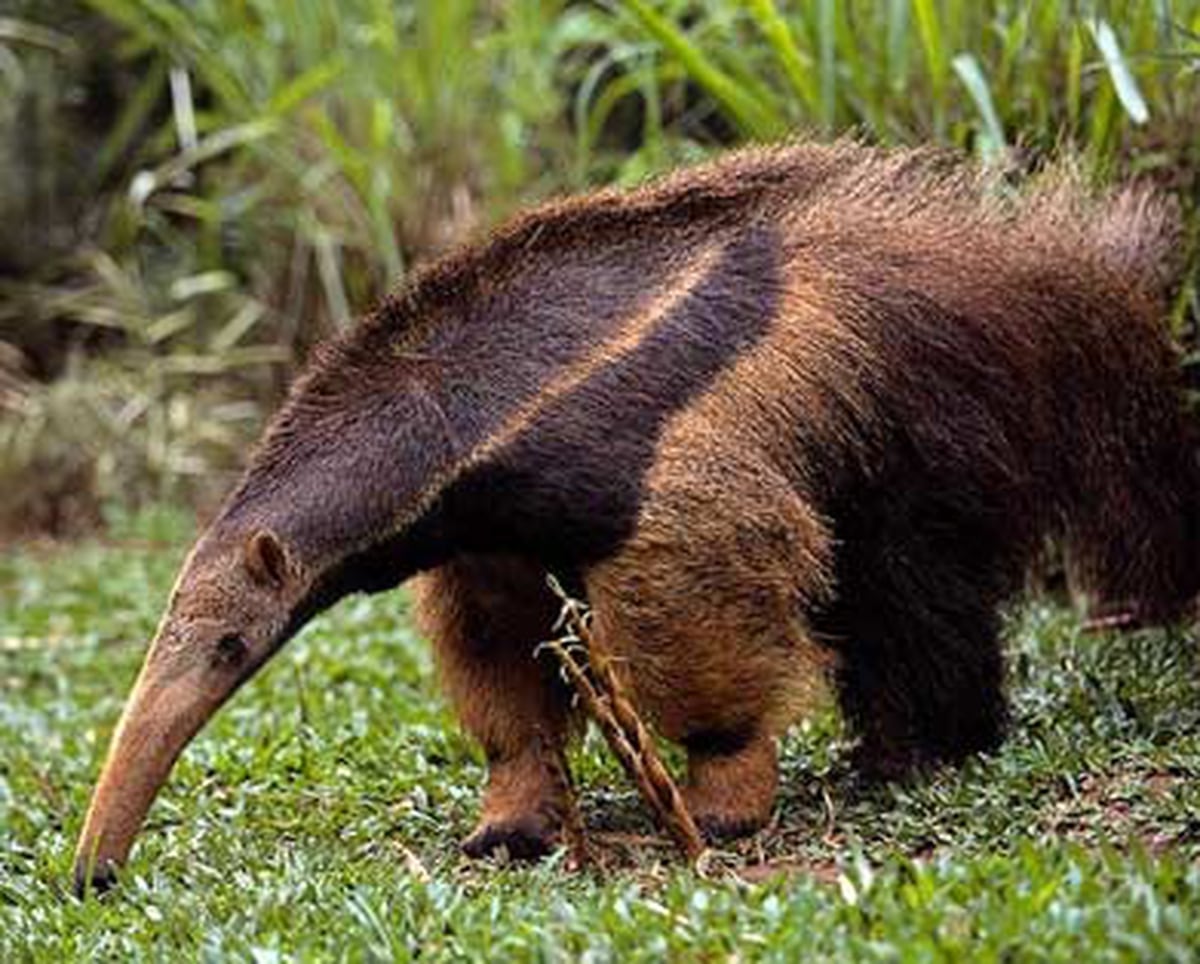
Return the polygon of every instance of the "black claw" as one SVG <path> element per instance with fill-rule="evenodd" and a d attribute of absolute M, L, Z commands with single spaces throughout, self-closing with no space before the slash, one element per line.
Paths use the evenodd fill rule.
<path fill-rule="evenodd" d="M 702 815 L 695 818 L 697 828 L 707 843 L 714 844 L 751 836 L 764 826 L 764 821 L 751 818 L 728 818 L 715 815 Z"/>
<path fill-rule="evenodd" d="M 546 829 L 544 821 L 530 818 L 510 822 L 488 825 L 477 830 L 463 843 L 462 848 L 466 855 L 473 858 L 481 858 L 494 854 L 503 848 L 511 859 L 526 861 L 539 859 L 552 851 L 555 845 L 554 835 Z"/>
<path fill-rule="evenodd" d="M 114 887 L 117 881 L 116 869 L 109 865 L 89 867 L 85 864 L 80 864 L 75 867 L 74 878 L 74 894 L 79 900 L 84 900 L 89 893 L 98 896 L 105 894 Z"/>

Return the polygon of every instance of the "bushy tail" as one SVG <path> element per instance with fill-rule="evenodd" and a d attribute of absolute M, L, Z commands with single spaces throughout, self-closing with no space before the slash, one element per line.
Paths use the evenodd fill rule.
<path fill-rule="evenodd" d="M 1182 217 L 1177 201 L 1146 184 L 1127 185 L 1105 191 L 1094 188 L 1079 162 L 1067 159 L 1039 175 L 1031 190 L 1023 193 L 1024 214 L 1028 224 L 1043 237 L 1054 237 L 1073 248 L 1076 257 L 1091 257 L 1114 278 L 1164 302 L 1179 286 L 1183 271 Z"/>
<path fill-rule="evenodd" d="M 1180 209 L 1175 199 L 1145 187 L 1132 187 L 1121 190 L 1107 199 L 1096 225 L 1097 241 L 1102 256 L 1118 271 L 1134 280 L 1165 304 L 1178 295 L 1186 264 L 1186 246 Z M 1200 622 L 1200 410 L 1189 404 L 1182 431 L 1181 501 L 1185 563 L 1185 592 L 1191 592 L 1190 618 Z"/>
<path fill-rule="evenodd" d="M 1165 325 L 1167 309 L 1182 280 L 1184 263 L 1180 212 L 1173 200 L 1144 185 L 1130 186 L 1107 192 L 1091 190 L 1075 165 L 1051 170 L 1025 199 L 1027 224 L 1040 237 L 1052 237 L 1065 266 L 1084 263 L 1080 279 L 1096 297 L 1089 306 L 1112 329 L 1106 341 L 1091 343 L 1090 391 L 1096 395 L 1098 420 L 1092 427 L 1091 441 L 1071 457 L 1081 467 L 1083 503 L 1077 507 L 1068 548 L 1081 583 L 1100 611 L 1151 623 L 1173 621 L 1194 611 L 1200 590 L 1200 420 L 1184 415 L 1179 360 L 1169 347 Z"/>
<path fill-rule="evenodd" d="M 1116 272 L 1163 298 L 1169 296 L 1180 282 L 1183 266 L 1182 226 L 1179 208 L 1174 200 L 1148 187 L 1134 186 L 1124 188 L 1100 200 L 1092 226 L 1093 243 L 1100 257 Z"/>

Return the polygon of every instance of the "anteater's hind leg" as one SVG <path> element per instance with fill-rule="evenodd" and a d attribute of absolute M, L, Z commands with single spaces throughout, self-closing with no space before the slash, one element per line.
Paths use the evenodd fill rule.
<path fill-rule="evenodd" d="M 512 857 L 537 857 L 554 847 L 570 792 L 564 753 L 570 713 L 570 698 L 550 659 L 534 657 L 536 645 L 550 637 L 559 608 L 539 568 L 511 558 L 463 557 L 419 579 L 417 586 L 423 628 L 432 638 L 443 684 L 463 726 L 483 746 L 490 770 L 479 825 L 463 846 L 470 856 L 481 856 L 504 846 Z"/>
<path fill-rule="evenodd" d="M 1121 339 L 1097 345 L 1093 372 L 1084 367 L 1072 384 L 1072 397 L 1087 398 L 1088 412 L 1071 424 L 1079 436 L 1067 447 L 1070 459 L 1059 474 L 1063 495 L 1068 572 L 1073 594 L 1085 601 L 1094 619 L 1129 625 L 1154 625 L 1200 615 L 1195 608 L 1200 590 L 1200 439 L 1194 419 L 1184 411 L 1178 376 L 1178 361 L 1154 318 L 1158 312 L 1143 305 L 1144 317 L 1103 319 Z"/>
<path fill-rule="evenodd" d="M 824 529 L 797 495 L 769 471 L 695 450 L 676 460 L 662 455 L 648 483 L 635 534 L 616 556 L 591 571 L 586 578 L 597 640 L 612 656 L 640 711 L 669 739 L 682 743 L 689 750 L 685 801 L 702 830 L 712 837 L 741 835 L 755 830 L 769 819 L 777 784 L 775 739 L 792 715 L 822 687 L 830 654 L 810 640 L 803 615 L 827 591 L 827 541 Z"/>
<path fill-rule="evenodd" d="M 817 621 L 821 631 L 840 641 L 839 694 L 845 718 L 860 735 L 859 764 L 871 775 L 894 779 L 922 765 L 960 761 L 971 753 L 992 749 L 1001 741 L 1007 717 L 1003 686 L 1004 671 L 997 606 L 1014 587 L 1020 570 L 1016 558 L 1004 559 L 990 534 L 968 525 L 950 527 L 944 538 L 929 537 L 941 522 L 899 512 L 903 532 L 888 532 L 888 522 L 868 526 L 871 538 L 857 547 L 851 538 L 839 560 L 838 601 Z"/>
<path fill-rule="evenodd" d="M 1189 616 L 1196 619 L 1197 595 L 1200 591 L 1200 471 L 1195 466 L 1195 456 L 1186 441 L 1172 437 L 1147 454 L 1129 445 L 1123 464 L 1094 472 L 1095 488 L 1070 507 L 1066 536 L 1068 572 L 1072 594 L 1083 601 L 1095 623 L 1130 627 L 1166 624 Z"/>

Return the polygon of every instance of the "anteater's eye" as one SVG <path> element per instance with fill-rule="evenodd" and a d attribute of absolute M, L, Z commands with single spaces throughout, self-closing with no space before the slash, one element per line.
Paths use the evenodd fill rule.
<path fill-rule="evenodd" d="M 219 638 L 216 644 L 216 662 L 228 665 L 235 665 L 243 659 L 247 651 L 247 645 L 241 637 L 233 633 L 227 633 Z"/>

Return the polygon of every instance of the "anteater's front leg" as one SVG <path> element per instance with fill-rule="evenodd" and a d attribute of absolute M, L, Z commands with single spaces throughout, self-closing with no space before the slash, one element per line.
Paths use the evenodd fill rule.
<path fill-rule="evenodd" d="M 419 579 L 417 589 L 422 626 L 432 639 L 444 687 L 465 729 L 483 745 L 490 771 L 479 824 L 463 846 L 470 856 L 482 856 L 504 847 L 512 857 L 531 858 L 547 853 L 556 843 L 570 792 L 564 752 L 570 711 L 570 696 L 549 658 L 535 658 L 535 646 L 551 637 L 559 607 L 539 569 L 516 559 L 496 557 L 463 557 Z"/>
<path fill-rule="evenodd" d="M 683 789 L 685 802 L 702 831 L 711 838 L 737 837 L 753 832 L 769 820 L 777 786 L 776 738 L 797 711 L 804 709 L 822 687 L 831 655 L 808 634 L 804 614 L 826 594 L 828 536 L 814 512 L 769 468 L 755 463 L 739 464 L 736 452 L 707 451 L 697 443 L 677 453 L 664 451 L 647 484 L 635 532 L 618 553 L 586 574 L 587 590 L 594 614 L 593 629 L 644 716 L 667 738 L 682 743 L 688 750 L 688 779 Z"/>

